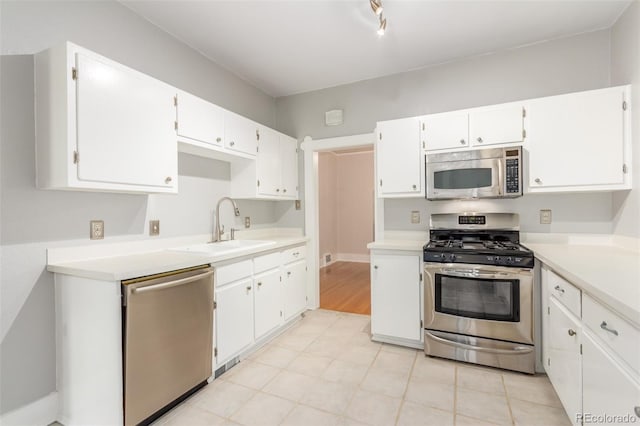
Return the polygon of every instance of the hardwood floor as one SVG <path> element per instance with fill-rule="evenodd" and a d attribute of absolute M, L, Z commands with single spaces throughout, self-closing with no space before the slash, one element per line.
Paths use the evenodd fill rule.
<path fill-rule="evenodd" d="M 371 311 L 370 290 L 370 268 L 369 263 L 347 262 L 336 262 L 328 266 L 320 269 L 320 308 L 330 310 L 370 315 Z"/>

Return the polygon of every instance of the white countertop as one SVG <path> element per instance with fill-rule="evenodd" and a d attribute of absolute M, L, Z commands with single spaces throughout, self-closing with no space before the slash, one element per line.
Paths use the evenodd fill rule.
<path fill-rule="evenodd" d="M 389 250 L 412 251 L 417 251 L 422 252 L 424 246 L 426 242 L 422 240 L 391 239 L 384 239 L 386 240 L 372 242 L 367 245 L 367 248 L 374 250 Z"/>
<path fill-rule="evenodd" d="M 103 281 L 118 281 L 201 265 L 206 264 L 214 264 L 257 254 L 281 249 L 285 247 L 303 244 L 308 241 L 308 237 L 298 236 L 274 236 L 269 238 L 274 244 L 238 250 L 229 253 L 215 254 L 210 255 L 199 252 L 188 252 L 172 250 L 176 246 L 153 250 L 146 252 L 114 256 L 99 257 L 82 260 L 82 259 L 64 262 L 50 262 L 47 266 L 47 270 L 51 272 L 76 276 Z"/>
<path fill-rule="evenodd" d="M 640 253 L 634 250 L 613 245 L 570 244 L 564 243 L 527 243 L 523 243 L 534 252 L 536 257 L 565 279 L 630 321 L 640 328 Z"/>

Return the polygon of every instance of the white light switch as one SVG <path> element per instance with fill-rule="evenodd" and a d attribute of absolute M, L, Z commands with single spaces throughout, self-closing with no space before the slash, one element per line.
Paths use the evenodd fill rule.
<path fill-rule="evenodd" d="M 552 222 L 552 211 L 549 209 L 541 209 L 540 212 L 540 224 L 551 224 Z"/>
<path fill-rule="evenodd" d="M 419 224 L 420 222 L 420 212 L 418 211 L 412 211 L 411 214 L 411 223 L 414 224 Z"/>

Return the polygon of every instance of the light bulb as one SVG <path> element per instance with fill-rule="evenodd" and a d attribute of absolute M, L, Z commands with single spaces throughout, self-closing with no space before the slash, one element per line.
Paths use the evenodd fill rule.
<path fill-rule="evenodd" d="M 370 4 L 372 9 L 376 15 L 381 15 L 383 8 L 381 4 L 380 0 L 370 0 Z"/>
<path fill-rule="evenodd" d="M 377 29 L 377 33 L 379 36 L 383 36 L 385 34 L 387 22 L 385 17 L 385 19 L 380 19 L 380 25 L 378 31 Z"/>

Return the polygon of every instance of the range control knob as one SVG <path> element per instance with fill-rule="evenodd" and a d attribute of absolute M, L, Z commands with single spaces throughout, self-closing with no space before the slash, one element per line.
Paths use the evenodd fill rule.
<path fill-rule="evenodd" d="M 440 256 L 443 261 L 446 260 L 446 254 L 442 253 L 441 256 Z"/>
<path fill-rule="evenodd" d="M 511 257 L 507 257 L 506 260 L 507 263 L 513 263 L 513 258 Z"/>
<path fill-rule="evenodd" d="M 451 254 L 450 258 L 450 262 L 451 260 L 452 262 L 456 259 L 456 255 L 455 254 Z"/>

